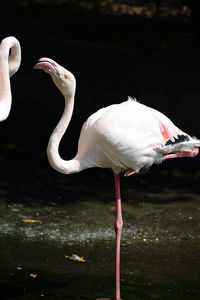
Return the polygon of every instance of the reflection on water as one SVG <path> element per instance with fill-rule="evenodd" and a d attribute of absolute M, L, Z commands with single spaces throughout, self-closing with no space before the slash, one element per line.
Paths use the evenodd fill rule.
<path fill-rule="evenodd" d="M 114 213 L 115 209 L 114 204 L 102 202 L 95 202 L 92 198 L 90 202 L 79 202 L 67 204 L 59 207 L 60 205 L 40 207 L 25 207 L 21 204 L 10 204 L 0 208 L 3 213 L 0 217 L 0 236 L 17 236 L 21 238 L 29 240 L 54 241 L 60 243 L 70 242 L 85 243 L 95 242 L 101 240 L 112 240 L 114 237 L 113 223 L 114 225 Z M 172 240 L 178 241 L 185 240 L 194 240 L 200 238 L 199 223 L 199 214 L 200 208 L 198 202 L 192 201 L 188 203 L 179 204 L 161 205 L 143 204 L 138 208 L 126 203 L 123 204 L 124 219 L 123 238 L 124 243 L 129 244 L 136 242 L 162 242 Z M 24 219 L 33 220 L 33 222 L 23 222 Z"/>
<path fill-rule="evenodd" d="M 41 241 L 54 241 L 60 243 L 72 242 L 83 243 L 94 243 L 101 240 L 111 240 L 115 237 L 113 228 L 115 219 L 115 205 L 114 201 L 99 201 L 92 198 L 85 201 L 79 201 L 61 204 L 52 201 L 50 205 L 41 205 L 36 202 L 34 206 L 28 206 L 21 203 L 8 203 L 2 200 L 1 203 L 1 211 L 3 212 L 0 217 L 0 236 L 17 236 L 22 239 Z M 124 220 L 123 237 L 124 244 L 133 244 L 136 242 L 163 242 L 172 240 L 177 241 L 187 240 L 188 241 L 200 239 L 199 225 L 200 199 L 198 195 L 193 194 L 179 193 L 180 201 L 165 203 L 173 195 L 147 193 L 143 195 L 148 202 L 148 199 L 160 199 L 160 203 L 154 204 L 142 201 L 139 205 L 135 205 L 133 201 L 123 202 L 123 216 Z M 33 203 L 33 199 L 30 199 L 30 203 Z M 27 223 L 22 221 L 28 219 Z M 181 198 L 184 200 L 182 203 Z M 132 191 L 134 197 L 134 191 Z"/>
<path fill-rule="evenodd" d="M 27 191 L 22 195 L 16 190 L 11 194 L 9 184 L 1 183 L 0 198 L 0 236 L 1 240 L 0 255 L 1 262 L 0 283 L 0 290 L 2 299 L 38 299 L 42 297 L 46 299 L 94 299 L 98 297 L 112 296 L 114 289 L 114 239 L 115 204 L 113 200 L 113 190 L 106 187 L 100 193 L 97 188 L 98 184 L 79 185 L 75 187 L 71 184 L 64 186 L 65 179 L 60 179 L 54 187 L 49 187 L 48 194 L 43 194 L 48 201 L 42 200 L 42 192 L 39 198 L 37 193 L 31 192 L 31 197 Z M 199 261 L 200 245 L 199 221 L 200 201 L 199 194 L 194 191 L 193 193 L 185 188 L 174 189 L 135 188 L 128 184 L 123 182 L 123 212 L 124 224 L 122 240 L 122 294 L 124 300 L 149 299 L 168 300 L 173 299 L 196 300 L 200 298 L 199 279 L 200 259 Z M 86 257 L 88 263 L 84 264 L 71 262 L 65 259 L 65 255 L 70 255 L 74 253 Z M 56 201 L 62 196 L 70 197 L 69 201 Z M 37 274 L 34 279 L 30 274 Z M 54 191 L 58 187 L 58 193 Z"/>

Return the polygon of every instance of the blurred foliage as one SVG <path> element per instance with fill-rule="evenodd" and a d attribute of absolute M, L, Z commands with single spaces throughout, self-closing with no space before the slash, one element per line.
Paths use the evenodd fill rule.
<path fill-rule="evenodd" d="M 5 34 L 25 34 L 38 37 L 57 35 L 63 35 L 63 37 L 88 40 L 92 42 L 119 44 L 121 45 L 155 49 L 163 51 L 174 49 L 179 52 L 188 51 L 188 48 L 199 51 L 200 46 L 198 40 L 200 26 L 200 5 L 199 1 L 191 0 L 126 0 L 124 1 L 116 0 L 30 0 L 2 0 L 0 4 L 0 12 L 1 16 L 0 21 L 1 31 Z"/>
<path fill-rule="evenodd" d="M 149 17 L 155 17 L 178 16 L 182 16 L 187 17 L 195 15 L 199 12 L 199 0 L 166 0 L 168 1 L 160 0 L 124 0 L 126 1 L 118 0 L 55 0 L 28 0 L 30 1 L 22 0 L 8 0 L 6 1 L 1 1 L 1 6 L 7 5 L 17 5 L 23 7 L 30 7 L 34 5 L 40 5 L 44 6 L 51 5 L 58 6 L 67 5 L 73 7 L 77 9 L 84 9 L 90 11 L 97 12 L 114 15 L 137 15 Z"/>

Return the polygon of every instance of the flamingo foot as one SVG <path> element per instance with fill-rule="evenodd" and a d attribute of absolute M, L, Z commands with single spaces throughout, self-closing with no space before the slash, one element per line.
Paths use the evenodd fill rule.
<path fill-rule="evenodd" d="M 98 298 L 95 300 L 123 300 L 120 298 Z"/>
<path fill-rule="evenodd" d="M 98 298 L 95 300 L 112 300 L 112 298 Z"/>
<path fill-rule="evenodd" d="M 98 298 L 95 300 L 112 300 L 112 298 Z"/>
<path fill-rule="evenodd" d="M 124 176 L 127 177 L 128 177 L 136 173 L 134 169 L 129 169 L 129 170 L 125 172 Z M 116 300 L 117 300 L 117 299 L 116 298 Z M 119 300 L 120 300 L 120 299 L 119 298 Z"/>

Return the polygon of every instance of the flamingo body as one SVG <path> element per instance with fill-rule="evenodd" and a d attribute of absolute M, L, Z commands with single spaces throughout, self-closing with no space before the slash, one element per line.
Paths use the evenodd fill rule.
<path fill-rule="evenodd" d="M 177 143 L 174 142 L 179 136 L 183 136 L 187 137 L 185 141 L 179 142 L 179 147 L 178 151 L 192 151 L 195 146 L 199 143 L 196 139 L 190 137 L 174 125 L 171 120 L 161 113 L 134 100 L 129 97 L 128 101 L 106 107 L 101 109 L 89 117 L 83 126 L 81 132 L 78 145 L 78 152 L 75 158 L 81 162 L 81 169 L 93 167 L 109 168 L 113 169 L 114 173 L 119 173 L 133 168 L 137 174 L 142 169 L 150 168 L 153 164 L 158 164 L 163 161 L 164 155 L 177 150 Z M 169 140 L 171 143 L 166 144 Z"/>
<path fill-rule="evenodd" d="M 51 75 L 54 82 L 57 87 L 62 93 L 65 99 L 65 106 L 63 114 L 61 118 L 50 137 L 47 149 L 47 155 L 51 166 L 60 173 L 69 174 L 81 171 L 85 169 L 95 167 L 106 168 L 110 168 L 114 171 L 116 204 L 116 221 L 115 225 L 116 237 L 116 285 L 115 300 L 121 300 L 120 291 L 120 244 L 123 222 L 122 217 L 119 173 L 124 172 L 128 176 L 150 167 L 154 164 L 158 164 L 166 159 L 180 157 L 193 157 L 197 155 L 200 144 L 200 140 L 190 136 L 175 126 L 170 119 L 158 111 L 140 103 L 129 97 L 128 101 L 106 107 L 99 110 L 90 116 L 83 126 L 80 135 L 78 146 L 78 151 L 74 158 L 70 160 L 63 160 L 59 154 L 59 144 L 69 124 L 73 112 L 76 83 L 74 75 L 63 67 L 51 59 L 42 57 L 34 67 L 36 69 L 42 69 Z M 107 300 L 112 298 L 98 298 L 97 300 Z"/>

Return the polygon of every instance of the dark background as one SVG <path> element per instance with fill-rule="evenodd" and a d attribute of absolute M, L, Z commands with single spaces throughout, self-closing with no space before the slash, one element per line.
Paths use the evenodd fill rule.
<path fill-rule="evenodd" d="M 69 128 L 61 143 L 60 152 L 64 159 L 72 158 L 76 151 L 77 143 L 81 127 L 88 116 L 100 108 L 115 103 L 119 103 L 126 100 L 129 95 L 136 98 L 141 102 L 161 111 L 171 118 L 176 125 L 189 134 L 200 137 L 199 117 L 200 101 L 199 69 L 200 65 L 200 6 L 199 1 L 189 0 L 153 1 L 149 0 L 143 1 L 135 0 L 119 1 L 115 0 L 61 1 L 6 1 L 0 0 L 0 39 L 13 35 L 20 41 L 22 50 L 22 61 L 20 69 L 11 80 L 13 100 L 11 112 L 9 118 L 0 124 L 1 148 L 0 162 L 1 178 L 12 178 L 16 181 L 22 176 L 31 179 L 32 174 L 42 168 L 46 172 L 55 173 L 49 166 L 46 156 L 46 148 L 50 134 L 60 117 L 64 106 L 63 97 L 55 87 L 49 75 L 41 71 L 33 70 L 33 66 L 39 57 L 50 57 L 73 72 L 77 80 L 77 87 L 75 109 Z M 162 166 L 154 167 L 158 170 L 173 168 L 180 168 L 189 173 L 198 172 L 200 165 L 199 157 L 192 159 L 185 159 L 166 162 Z M 95 171 L 87 170 L 85 176 L 93 175 Z"/>

